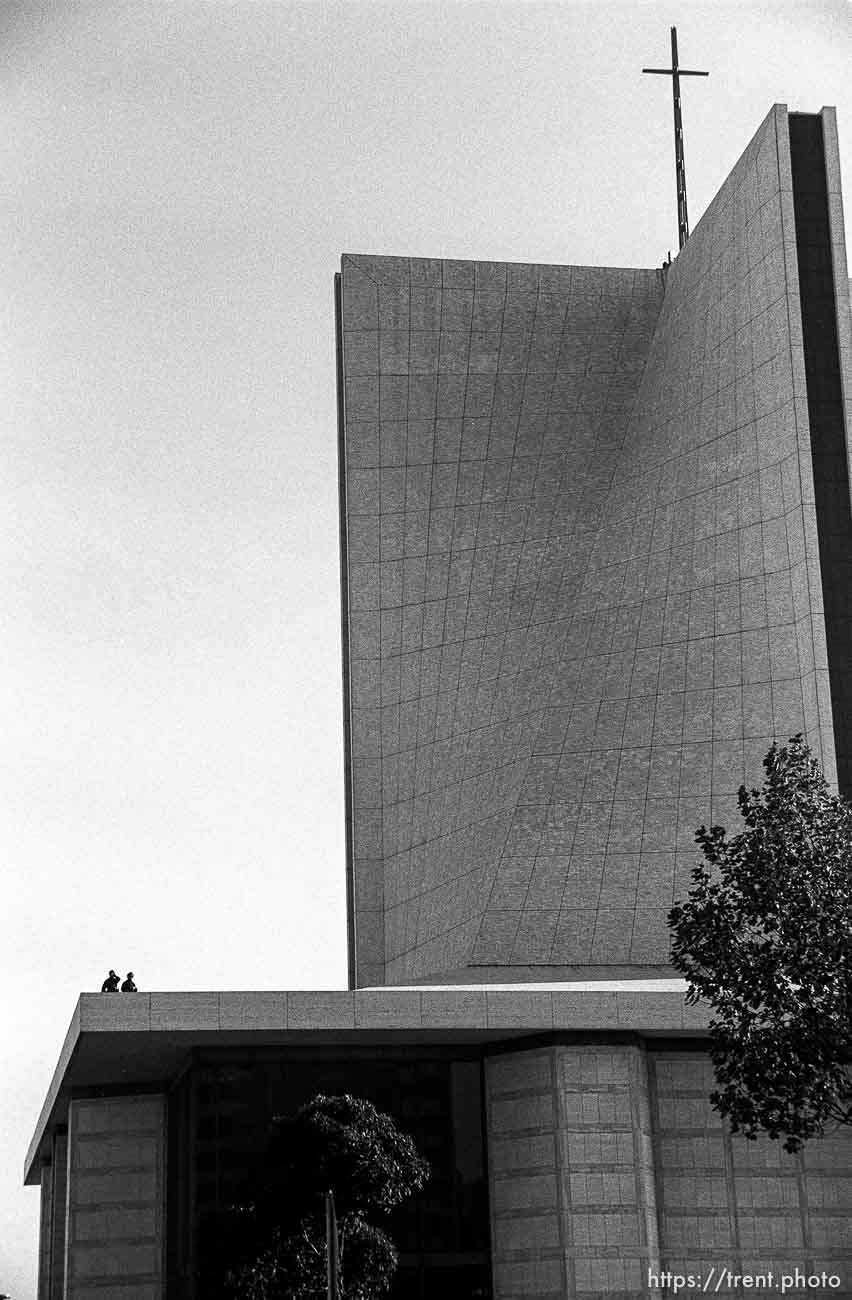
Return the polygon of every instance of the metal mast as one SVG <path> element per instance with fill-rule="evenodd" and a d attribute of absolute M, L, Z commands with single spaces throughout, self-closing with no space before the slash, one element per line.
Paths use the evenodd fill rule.
<path fill-rule="evenodd" d="M 676 177 L 678 220 L 679 248 L 683 248 L 689 236 L 682 120 L 681 107 L 680 76 L 708 76 L 709 72 L 680 69 L 678 62 L 677 35 L 676 27 L 672 26 L 671 33 L 672 66 L 668 69 L 654 68 L 643 68 L 641 72 L 662 75 L 672 76 L 674 122 Z"/>

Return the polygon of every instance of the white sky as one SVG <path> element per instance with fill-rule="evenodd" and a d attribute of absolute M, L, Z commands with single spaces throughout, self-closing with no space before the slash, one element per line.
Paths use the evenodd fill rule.
<path fill-rule="evenodd" d="M 0 1117 L 0 1291 L 35 1300 L 38 1192 L 20 1187 L 22 1160 L 79 990 L 97 988 L 108 967 L 134 970 L 143 989 L 337 987 L 346 985 L 335 397 L 332 281 L 342 251 L 652 267 L 677 247 L 669 80 L 641 76 L 641 66 L 669 63 L 669 24 L 678 23 L 681 64 L 712 72 L 683 82 L 687 173 L 693 226 L 774 101 L 806 111 L 837 105 L 846 185 L 852 186 L 852 7 L 844 3 L 570 3 L 289 4 L 281 0 L 5 0 L 0 9 L 0 774 L 0 850 L 3 864 L 0 1037 L 5 1049 Z"/>

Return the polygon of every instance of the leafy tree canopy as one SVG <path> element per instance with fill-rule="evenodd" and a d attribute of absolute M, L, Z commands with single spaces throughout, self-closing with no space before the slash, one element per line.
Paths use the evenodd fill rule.
<path fill-rule="evenodd" d="M 319 1094 L 290 1118 L 277 1121 L 254 1203 L 242 1209 L 243 1264 L 231 1273 L 232 1294 L 243 1300 L 277 1300 L 289 1297 L 326 1295 L 325 1192 L 333 1191 L 337 1213 L 343 1300 L 371 1300 L 387 1292 L 398 1262 L 397 1250 L 383 1227 L 375 1223 L 425 1184 L 430 1171 L 411 1138 L 398 1130 L 390 1116 L 378 1111 L 370 1102 L 348 1095 L 330 1097 Z"/>
<path fill-rule="evenodd" d="M 340 1214 L 380 1212 L 386 1213 L 400 1204 L 415 1190 L 423 1186 L 428 1176 L 428 1164 L 418 1155 L 413 1139 L 399 1131 L 390 1116 L 377 1110 L 369 1101 L 348 1095 L 331 1097 L 320 1094 L 300 1109 L 293 1118 L 280 1122 L 273 1170 L 289 1165 L 287 1183 L 293 1187 L 291 1170 L 297 1171 L 303 1195 L 322 1195 L 327 1187 L 334 1190 Z"/>
<path fill-rule="evenodd" d="M 705 1001 L 712 1007 L 711 1052 L 718 1086 L 710 1102 L 729 1119 L 733 1130 L 753 1139 L 763 1130 L 793 1152 L 832 1123 L 852 1124 L 852 808 L 833 794 L 800 734 L 781 747 L 774 743 L 763 763 L 766 773 L 763 790 L 740 788 L 738 799 L 745 829 L 729 838 L 722 826 L 701 827 L 695 836 L 706 861 L 694 870 L 688 899 L 670 911 L 673 965 L 690 981 L 688 1002 Z"/>
<path fill-rule="evenodd" d="M 232 1276 L 233 1295 L 241 1300 L 288 1300 L 305 1297 L 325 1300 L 327 1289 L 324 1225 L 317 1216 L 306 1216 L 294 1229 L 276 1228 L 254 1257 Z M 341 1297 L 345 1300 L 372 1300 L 388 1292 L 398 1261 L 398 1254 L 388 1234 L 353 1213 L 339 1220 L 338 1234 L 341 1260 Z"/>

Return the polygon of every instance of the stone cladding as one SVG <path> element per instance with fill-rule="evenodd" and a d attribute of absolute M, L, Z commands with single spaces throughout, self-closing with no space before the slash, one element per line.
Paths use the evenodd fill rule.
<path fill-rule="evenodd" d="M 359 985 L 443 976 L 468 968 L 507 968 L 520 979 L 539 968 L 660 966 L 668 957 L 667 910 L 686 887 L 695 858 L 694 831 L 703 822 L 732 823 L 738 785 L 760 781 L 760 762 L 772 741 L 804 731 L 832 780 L 836 767 L 804 357 L 787 112 L 773 108 L 676 260 L 665 272 L 345 256 L 342 274 L 342 463 L 354 980 Z"/>

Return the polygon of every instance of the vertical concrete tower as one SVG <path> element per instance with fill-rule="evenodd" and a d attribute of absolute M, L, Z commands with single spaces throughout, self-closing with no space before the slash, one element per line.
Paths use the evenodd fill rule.
<path fill-rule="evenodd" d="M 831 780 L 852 789 L 850 721 L 852 550 L 848 471 L 850 374 L 849 301 L 834 113 L 795 115 L 776 105 L 762 125 L 668 272 L 344 255 L 338 283 L 338 312 L 351 977 L 353 984 L 563 978 L 575 971 L 628 976 L 667 968 L 667 909 L 685 891 L 701 822 L 734 820 L 737 788 L 760 779 L 760 761 L 773 740 L 804 732 Z"/>

